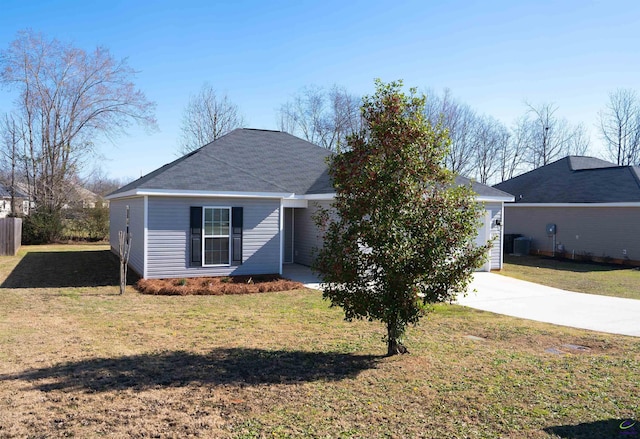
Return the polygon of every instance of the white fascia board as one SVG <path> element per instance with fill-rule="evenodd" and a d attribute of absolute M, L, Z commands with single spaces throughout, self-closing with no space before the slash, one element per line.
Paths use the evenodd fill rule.
<path fill-rule="evenodd" d="M 309 194 L 300 196 L 304 199 L 309 200 L 332 200 L 334 199 L 336 194 L 334 193 L 329 193 L 325 194 Z"/>
<path fill-rule="evenodd" d="M 515 197 L 501 196 L 476 196 L 475 200 L 479 202 L 511 202 L 515 201 Z"/>
<path fill-rule="evenodd" d="M 609 203 L 509 203 L 505 204 L 505 208 L 574 208 L 595 207 L 604 208 L 627 207 L 640 207 L 640 202 L 613 202 Z"/>
<path fill-rule="evenodd" d="M 294 198 L 296 194 L 290 193 L 258 192 L 219 191 L 215 192 L 211 191 L 172 190 L 154 189 L 135 189 L 133 190 L 113 195 L 106 197 L 107 200 L 131 197 L 140 196 L 153 196 L 176 197 L 196 197 L 219 198 L 268 198 L 273 199 Z"/>

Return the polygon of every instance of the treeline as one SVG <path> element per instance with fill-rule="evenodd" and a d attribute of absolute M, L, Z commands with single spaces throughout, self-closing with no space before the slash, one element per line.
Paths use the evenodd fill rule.
<path fill-rule="evenodd" d="M 612 92 L 599 117 L 598 135 L 605 145 L 605 151 L 592 151 L 589 132 L 582 123 L 575 124 L 558 115 L 559 106 L 554 103 L 524 103 L 522 112 L 509 125 L 489 115 L 482 114 L 454 97 L 449 89 L 439 93 L 428 90 L 425 117 L 433 124 L 442 124 L 449 132 L 452 143 L 444 164 L 451 170 L 486 184 L 495 184 L 568 155 L 598 155 L 620 165 L 640 164 L 640 101 L 634 90 L 620 89 Z M 361 96 L 353 94 L 341 86 L 335 85 L 329 88 L 306 86 L 279 107 L 276 116 L 278 128 L 331 150 L 340 151 L 346 144 L 346 136 L 361 129 L 362 123 L 360 113 Z M 219 99 L 211 85 L 205 85 L 199 94 L 192 97 L 183 122 L 183 144 L 202 145 L 239 126 L 244 122 L 237 106 L 233 105 L 226 94 Z M 194 134 L 193 126 L 202 128 Z"/>
<path fill-rule="evenodd" d="M 61 211 L 73 201 L 69 196 L 72 188 L 86 184 L 85 170 L 98 160 L 95 144 L 120 136 L 132 123 L 155 130 L 155 106 L 134 83 L 136 73 L 126 59 L 118 60 L 103 46 L 89 51 L 27 29 L 18 33 L 16 39 L 0 52 L 0 86 L 12 92 L 13 106 L 0 115 L 0 179 L 10 192 L 12 210 L 17 187 L 41 217 L 53 221 L 43 240 L 54 239 L 61 227 Z M 433 124 L 442 124 L 449 132 L 452 144 L 444 165 L 456 172 L 490 184 L 499 182 L 567 155 L 589 153 L 590 141 L 588 132 L 582 124 L 574 124 L 561 117 L 556 103 L 524 104 L 522 113 L 508 124 L 493 117 L 480 113 L 445 90 L 441 93 L 428 91 L 424 116 Z M 275 114 L 278 128 L 331 150 L 338 151 L 346 147 L 348 134 L 360 131 L 363 125 L 360 111 L 362 97 L 349 92 L 345 87 L 335 85 L 331 87 L 306 86 L 280 105 Z M 246 124 L 240 110 L 226 95 L 219 95 L 212 85 L 206 85 L 191 97 L 183 113 L 182 132 L 176 149 L 184 154 Z M 603 157 L 621 165 L 640 164 L 640 101 L 635 90 L 620 89 L 612 92 L 599 115 L 598 134 L 604 145 Z"/>

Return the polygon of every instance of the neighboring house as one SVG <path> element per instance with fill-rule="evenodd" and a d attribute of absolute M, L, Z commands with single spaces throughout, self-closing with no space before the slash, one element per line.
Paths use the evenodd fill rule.
<path fill-rule="evenodd" d="M 76 182 L 68 182 L 64 187 L 62 192 L 66 200 L 61 209 L 67 210 L 82 209 L 100 207 L 108 207 L 108 201 L 99 195 L 85 188 Z M 16 194 L 20 193 L 20 197 L 16 196 L 20 201 L 20 214 L 28 215 L 30 211 L 36 208 L 36 203 L 26 195 L 32 193 L 33 187 L 23 182 L 15 182 Z M 0 208 L 2 204 L 0 200 Z"/>
<path fill-rule="evenodd" d="M 101 196 L 83 187 L 77 183 L 70 183 L 67 192 L 67 197 L 68 201 L 61 208 L 66 209 L 81 208 L 83 209 L 99 207 L 108 207 L 108 202 L 104 200 Z"/>
<path fill-rule="evenodd" d="M 13 196 L 14 204 L 14 213 L 18 215 L 25 215 L 29 213 L 29 208 L 30 204 L 28 200 L 28 196 L 19 189 L 15 187 Z M 10 188 L 4 185 L 0 185 L 0 218 L 5 218 L 11 214 L 12 210 L 11 208 L 12 196 Z"/>
<path fill-rule="evenodd" d="M 593 157 L 569 156 L 555 162 L 493 186 L 515 195 L 515 203 L 505 203 L 505 234 L 522 234 L 531 238 L 531 253 L 552 254 L 561 252 L 570 257 L 592 257 L 608 259 L 640 261 L 640 168 L 633 166 L 619 166 Z"/>
<path fill-rule="evenodd" d="M 282 264 L 295 263 L 310 265 L 313 260 L 312 248 L 320 246 L 322 242 L 312 217 L 320 206 L 328 207 L 333 200 L 334 190 L 328 175 L 327 161 L 330 151 L 283 132 L 251 129 L 237 129 L 223 137 L 150 173 L 108 195 L 110 203 L 110 240 L 112 251 L 118 252 L 118 231 L 128 230 L 132 237 L 130 267 L 144 278 L 165 278 L 251 274 L 282 273 Z M 495 239 L 496 244 L 491 252 L 491 260 L 485 269 L 502 267 L 502 203 L 514 198 L 488 186 L 474 184 L 479 200 L 486 203 L 486 212 L 477 242 Z M 459 183 L 468 183 L 466 179 L 459 178 Z"/>

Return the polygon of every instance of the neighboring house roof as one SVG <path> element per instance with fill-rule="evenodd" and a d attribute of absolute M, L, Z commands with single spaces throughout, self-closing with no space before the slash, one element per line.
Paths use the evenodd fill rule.
<path fill-rule="evenodd" d="M 237 129 L 191 153 L 184 156 L 124 186 L 108 195 L 109 199 L 147 191 L 206 192 L 218 192 L 267 193 L 303 195 L 331 194 L 335 192 L 328 173 L 328 158 L 332 155 L 331 151 L 284 132 L 244 128 Z M 456 177 L 456 183 L 460 185 L 471 185 L 480 198 L 513 200 L 513 196 L 494 188 L 475 182 L 463 177 Z"/>
<path fill-rule="evenodd" d="M 525 203 L 601 203 L 640 202 L 640 168 L 635 166 L 619 166 L 593 157 L 569 156 L 552 163 L 495 185 L 495 188 L 511 193 L 515 196 L 516 202 Z"/>
<path fill-rule="evenodd" d="M 82 204 L 84 208 L 84 206 L 88 205 L 92 207 L 102 199 L 102 197 L 92 191 L 85 188 L 78 183 L 73 182 L 68 185 L 66 192 L 67 201 L 66 205 L 68 208 L 69 204 Z"/>
<path fill-rule="evenodd" d="M 11 198 L 11 191 L 9 186 L 7 186 L 0 184 L 0 198 Z M 18 184 L 14 185 L 14 197 L 17 198 L 28 198 L 26 194 L 16 186 L 19 186 L 17 185 Z"/>
<path fill-rule="evenodd" d="M 513 201 L 514 197 L 509 193 L 474 181 L 462 176 L 456 176 L 455 184 L 460 185 L 467 185 L 471 184 L 472 188 L 479 198 L 489 198 L 504 199 L 504 201 Z"/>

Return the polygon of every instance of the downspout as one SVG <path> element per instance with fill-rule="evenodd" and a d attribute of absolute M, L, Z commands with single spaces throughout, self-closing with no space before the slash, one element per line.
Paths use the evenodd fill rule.
<path fill-rule="evenodd" d="M 143 252 L 143 278 L 147 279 L 148 265 L 148 251 L 147 247 L 148 243 L 148 196 L 145 195 L 143 200 L 143 240 L 142 244 Z"/>
<path fill-rule="evenodd" d="M 279 274 L 282 275 L 283 273 L 283 261 L 284 239 L 284 217 L 283 198 L 280 198 L 279 215 L 279 235 L 280 239 L 279 250 Z"/>

